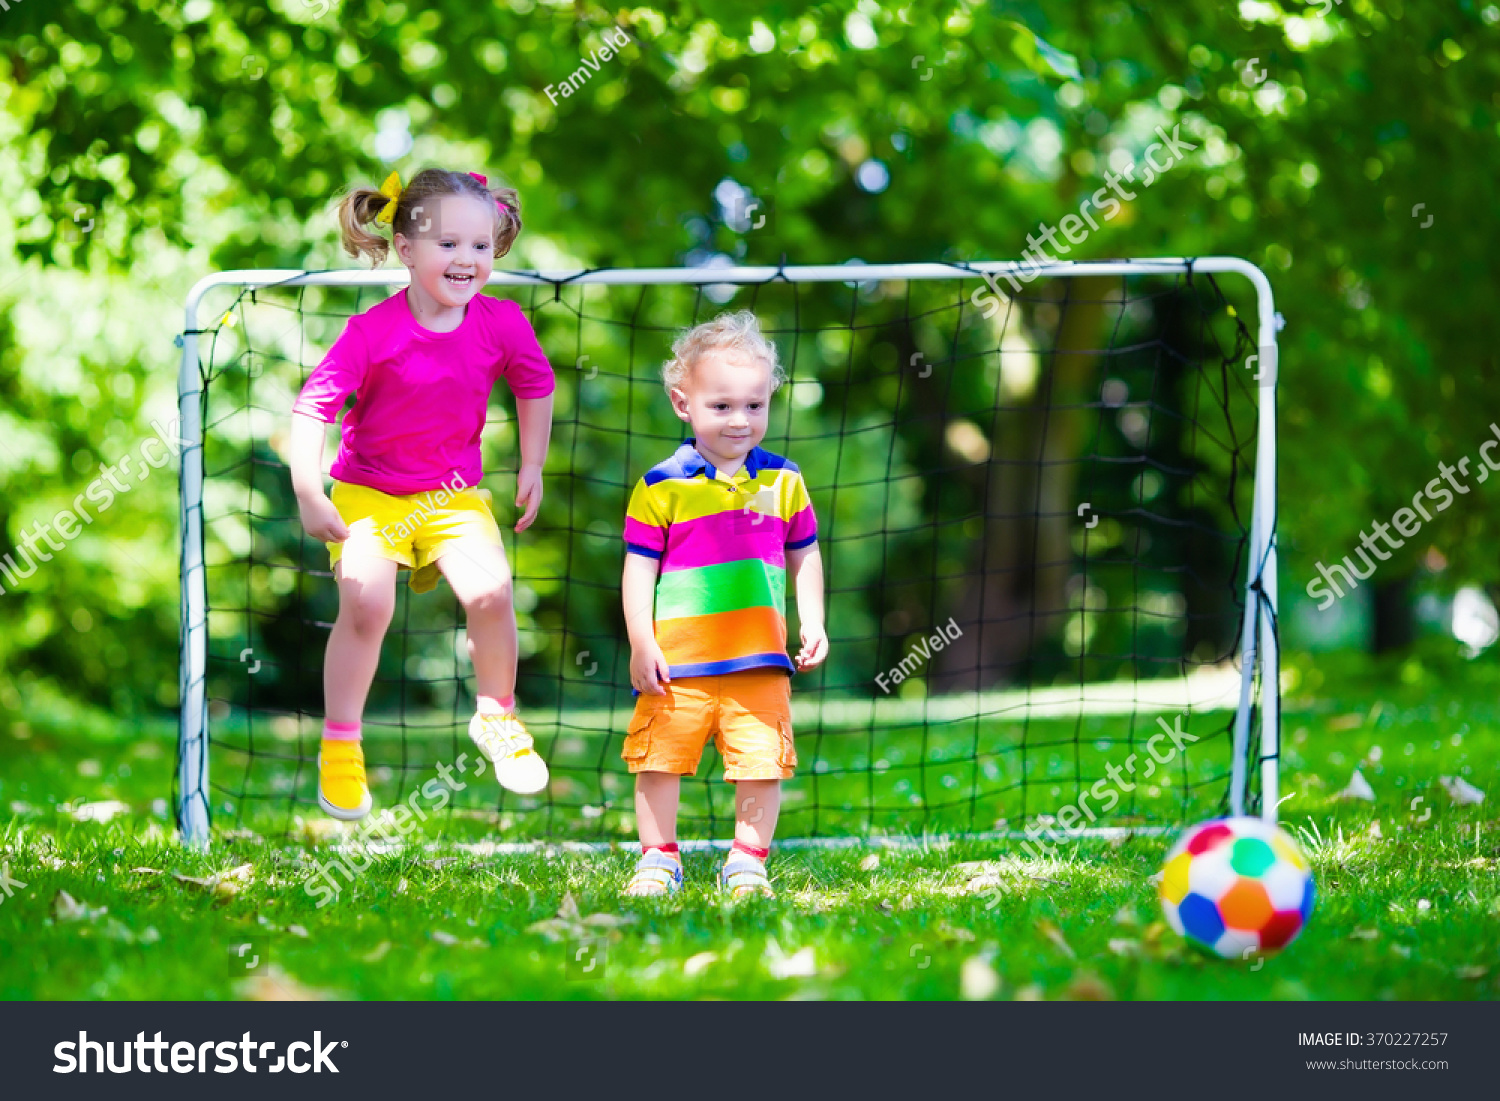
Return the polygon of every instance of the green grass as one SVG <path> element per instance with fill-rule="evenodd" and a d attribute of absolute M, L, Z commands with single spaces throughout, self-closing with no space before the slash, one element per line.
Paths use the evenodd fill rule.
<path fill-rule="evenodd" d="M 957 996 L 1277 999 L 1494 998 L 1500 991 L 1500 828 L 1492 811 L 1500 792 L 1500 708 L 1493 669 L 1412 660 L 1363 672 L 1300 663 L 1285 718 L 1284 823 L 1305 833 L 1320 892 L 1310 927 L 1286 953 L 1261 963 L 1217 961 L 1189 949 L 1161 924 L 1151 879 L 1170 839 L 1086 840 L 1008 884 L 995 907 L 986 906 L 985 875 L 1017 855 L 1013 843 L 910 838 L 896 846 L 777 850 L 772 859 L 777 900 L 728 906 L 710 889 L 714 855 L 687 854 L 688 888 L 674 899 L 626 904 L 616 897 L 634 852 L 580 853 L 557 847 L 522 855 L 485 854 L 468 840 L 506 840 L 494 812 L 478 809 L 450 819 L 420 845 L 386 853 L 322 909 L 303 888 L 312 862 L 331 855 L 314 827 L 264 836 L 245 827 L 221 832 L 208 856 L 177 846 L 163 810 L 174 762 L 170 730 L 160 725 L 128 727 L 54 707 L 0 733 L 0 859 L 24 886 L 0 904 L 0 998 L 226 999 L 284 994 L 354 998 L 953 998 Z M 1454 806 L 1438 785 L 1439 775 L 1459 775 L 1490 794 L 1482 806 Z M 270 972 L 232 978 L 229 945 L 246 941 Z M 1378 794 L 1374 804 L 1335 799 L 1359 763 Z M 117 799 L 132 808 L 107 822 L 75 821 L 81 803 Z M 583 943 L 608 946 L 588 976 L 570 976 L 568 964 Z M 207 878 L 248 864 L 250 868 L 216 888 L 175 877 Z M 1030 794 L 1032 813 L 1054 796 L 1040 783 Z M 60 891 L 83 909 L 69 914 Z"/>

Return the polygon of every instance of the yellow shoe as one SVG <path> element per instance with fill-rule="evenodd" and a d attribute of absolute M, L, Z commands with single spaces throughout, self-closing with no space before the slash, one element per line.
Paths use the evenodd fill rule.
<path fill-rule="evenodd" d="M 529 795 L 543 791 L 549 780 L 549 772 L 544 760 L 534 751 L 534 741 L 519 718 L 513 713 L 498 715 L 483 715 L 476 712 L 469 725 L 469 734 L 486 758 L 493 762 L 497 779 L 504 788 L 518 794 Z"/>
<path fill-rule="evenodd" d="M 362 747 L 359 741 L 331 740 L 324 739 L 321 743 L 319 757 L 319 803 L 323 810 L 331 816 L 342 821 L 356 821 L 366 816 L 372 807 L 372 800 L 367 784 Z"/>

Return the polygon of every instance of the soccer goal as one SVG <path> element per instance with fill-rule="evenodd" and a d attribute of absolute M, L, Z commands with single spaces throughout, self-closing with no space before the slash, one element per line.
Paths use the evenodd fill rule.
<path fill-rule="evenodd" d="M 488 290 L 523 307 L 557 371 L 555 422 L 539 522 L 514 536 L 515 417 L 508 391 L 496 387 L 482 444 L 510 562 L 522 652 L 517 697 L 554 780 L 534 798 L 507 794 L 486 773 L 428 803 L 436 770 L 476 756 L 464 733 L 475 691 L 459 607 L 448 588 L 413 596 L 403 582 L 365 717 L 366 759 L 377 808 L 405 801 L 450 837 L 622 841 L 634 837 L 632 783 L 619 754 L 632 703 L 619 591 L 625 507 L 633 482 L 683 440 L 657 374 L 676 332 L 726 309 L 751 308 L 778 347 L 790 381 L 774 398 L 766 446 L 800 465 L 817 511 L 827 578 L 828 662 L 792 680 L 799 773 L 786 787 L 779 836 L 807 838 L 1012 834 L 1030 819 L 1074 829 L 1157 828 L 1222 813 L 1276 815 L 1279 714 L 1276 561 L 1276 314 L 1268 278 L 1246 260 L 1215 257 L 1037 265 L 999 262 L 521 272 L 495 272 Z M 285 460 L 292 399 L 348 319 L 406 284 L 405 271 L 229 271 L 200 280 L 187 300 L 181 364 L 181 727 L 175 798 L 184 839 L 206 845 L 212 824 L 278 833 L 316 817 L 316 758 L 322 718 L 322 658 L 338 602 L 325 548 L 303 534 Z M 732 794 L 711 746 L 696 779 L 683 785 L 683 834 L 718 837 L 733 820 Z"/>

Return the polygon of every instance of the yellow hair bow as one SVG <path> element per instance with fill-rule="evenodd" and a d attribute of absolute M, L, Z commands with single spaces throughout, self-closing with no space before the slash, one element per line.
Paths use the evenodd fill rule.
<path fill-rule="evenodd" d="M 376 222 L 389 225 L 393 223 L 395 213 L 398 201 L 403 191 L 398 172 L 393 170 L 383 183 L 379 189 L 380 193 L 386 196 L 389 200 L 376 216 Z"/>

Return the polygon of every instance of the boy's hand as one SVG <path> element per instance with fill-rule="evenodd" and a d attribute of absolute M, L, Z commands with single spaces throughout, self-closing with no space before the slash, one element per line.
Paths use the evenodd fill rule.
<path fill-rule="evenodd" d="M 340 514 L 327 494 L 321 492 L 298 497 L 299 512 L 302 525 L 309 536 L 323 542 L 342 542 L 348 539 L 350 533 Z"/>
<path fill-rule="evenodd" d="M 669 667 L 660 648 L 653 639 L 649 644 L 633 647 L 630 665 L 630 673 L 632 686 L 643 694 L 666 695 L 663 685 L 670 683 Z"/>
<path fill-rule="evenodd" d="M 807 671 L 821 664 L 827 655 L 828 641 L 824 627 L 820 624 L 803 624 L 800 628 L 802 647 L 796 658 L 796 664 L 799 671 Z"/>
<path fill-rule="evenodd" d="M 543 498 L 542 477 L 542 469 L 539 464 L 522 465 L 518 473 L 516 507 L 525 507 L 525 512 L 517 522 L 514 529 L 516 533 L 524 532 L 533 522 L 538 512 Z"/>

